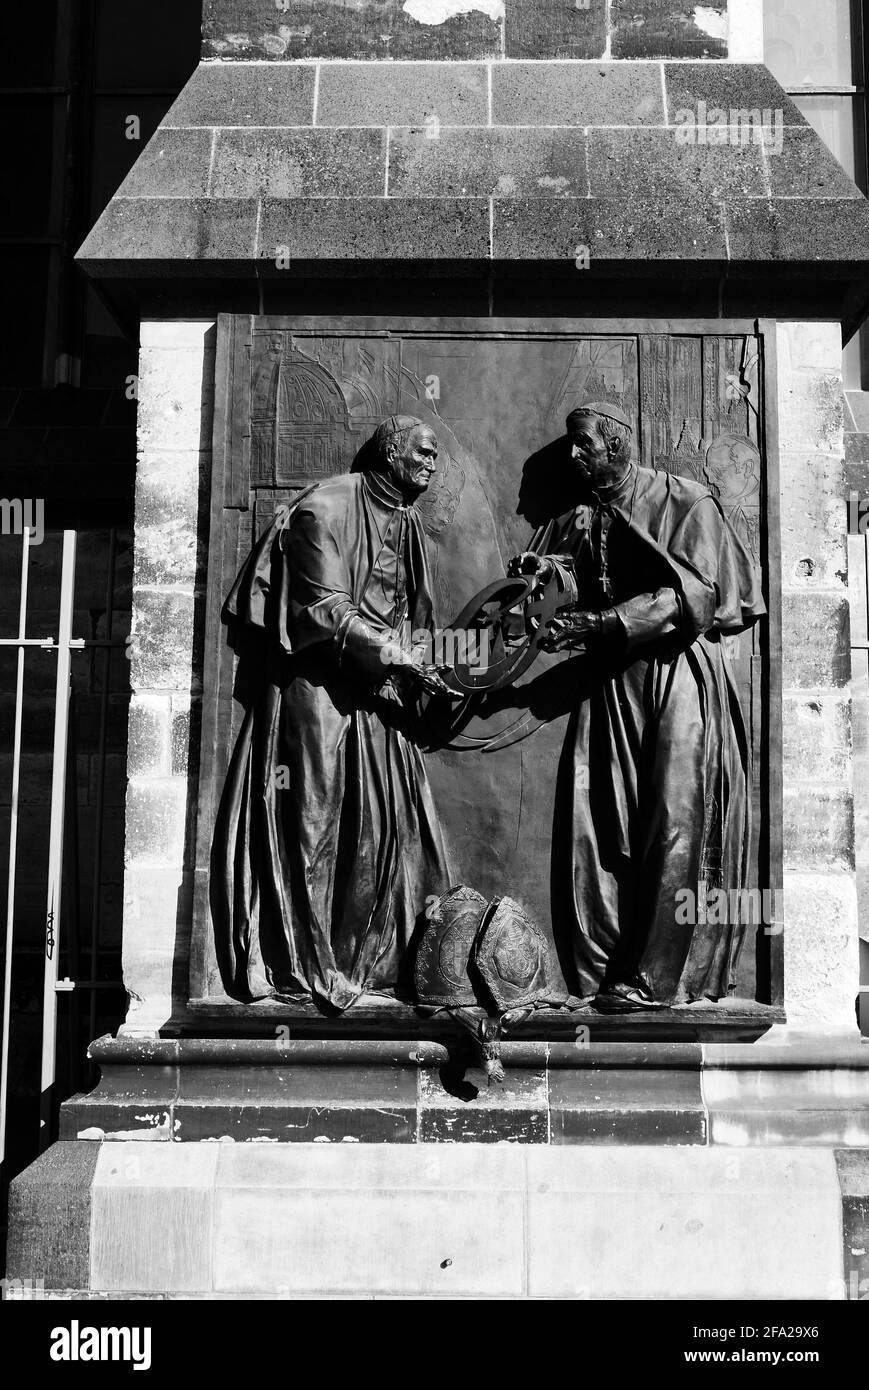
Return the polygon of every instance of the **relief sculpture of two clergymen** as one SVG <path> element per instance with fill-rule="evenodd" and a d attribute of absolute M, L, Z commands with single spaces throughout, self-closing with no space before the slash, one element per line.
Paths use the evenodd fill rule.
<path fill-rule="evenodd" d="M 531 1008 L 630 1013 L 725 999 L 733 993 L 745 926 L 678 909 L 691 894 L 744 888 L 754 873 L 751 715 L 731 657 L 765 613 L 756 553 L 756 515 L 742 508 L 758 455 L 752 440 L 722 429 L 706 446 L 707 472 L 640 462 L 635 417 L 615 401 L 585 393 L 574 399 L 562 392 L 563 433 L 541 439 L 512 483 L 517 544 L 503 556 L 472 519 L 454 542 L 470 558 L 454 567 L 446 625 L 442 609 L 448 558 L 433 542 L 432 505 L 460 507 L 445 481 L 457 449 L 431 409 L 385 417 L 329 476 L 294 489 L 260 532 L 224 605 L 223 618 L 239 662 L 236 695 L 244 712 L 220 792 L 211 845 L 209 899 L 217 962 L 226 995 L 245 1004 L 271 999 L 338 1017 L 360 1003 L 396 1001 L 480 1020 L 526 1018 Z"/>

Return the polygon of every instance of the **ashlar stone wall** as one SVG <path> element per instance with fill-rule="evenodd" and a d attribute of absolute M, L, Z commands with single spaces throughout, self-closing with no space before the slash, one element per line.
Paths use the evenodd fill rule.
<path fill-rule="evenodd" d="M 171 1015 L 173 995 L 186 999 L 192 880 L 185 857 L 196 799 L 195 780 L 188 774 L 192 724 L 194 741 L 201 677 L 195 650 L 195 612 L 202 595 L 197 589 L 198 547 L 206 543 L 199 508 L 210 487 L 215 328 L 214 321 L 147 323 L 142 324 L 139 375 L 139 420 L 131 665 L 124 913 L 124 978 L 131 998 L 126 1031 L 153 1031 Z"/>
<path fill-rule="evenodd" d="M 785 883 L 785 1000 L 790 1023 L 856 1028 L 855 1002 L 859 985 L 859 946 L 854 851 L 851 743 L 850 665 L 841 337 L 838 323 L 781 323 L 777 332 L 782 540 L 784 848 Z"/>
<path fill-rule="evenodd" d="M 203 0 L 203 59 L 277 61 L 311 58 L 443 60 L 448 59 L 639 59 L 661 57 L 762 62 L 762 0 L 712 0 L 701 6 L 673 0 Z"/>

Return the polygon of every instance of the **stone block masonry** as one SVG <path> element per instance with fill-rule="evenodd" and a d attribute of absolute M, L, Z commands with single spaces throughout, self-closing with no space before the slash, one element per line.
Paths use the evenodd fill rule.
<path fill-rule="evenodd" d="M 782 552 L 784 736 L 783 753 L 785 902 L 784 962 L 786 1007 L 791 1024 L 854 1026 L 859 974 L 856 882 L 854 873 L 853 796 L 851 780 L 850 667 L 847 577 L 844 518 L 846 497 L 840 328 L 834 323 L 779 323 L 777 330 Z"/>
<path fill-rule="evenodd" d="M 230 61 L 242 59 L 281 60 L 304 58 L 422 60 L 497 58 L 619 59 L 661 57 L 713 60 L 731 57 L 744 61 L 762 61 L 762 33 L 752 0 L 716 0 L 705 7 L 665 0 L 528 0 L 291 0 L 204 0 L 202 57 Z"/>
<path fill-rule="evenodd" d="M 60 1143 L 12 1184 L 11 1213 L 16 1233 L 9 1264 L 11 1278 L 36 1277 L 61 1297 L 198 1295 L 204 1297 L 462 1297 L 638 1299 L 841 1299 L 849 1297 L 851 1271 L 858 1268 L 850 1251 L 865 1224 L 866 1154 L 852 1154 L 838 1164 L 833 1149 L 717 1150 L 621 1148 L 550 1149 L 527 1145 L 379 1145 L 87 1144 Z M 69 1173 L 76 1150 L 88 1158 L 88 1172 L 76 1172 L 78 1206 L 90 1221 L 82 1227 L 71 1258 L 57 1251 L 65 1212 L 47 1200 L 51 1161 Z"/>
<path fill-rule="evenodd" d="M 256 282 L 269 297 L 299 277 L 390 272 L 397 263 L 470 275 L 486 270 L 501 277 L 535 264 L 548 275 L 572 277 L 577 244 L 590 249 L 589 275 L 582 282 L 583 295 L 599 275 L 622 277 L 627 266 L 678 261 L 688 274 L 707 278 L 718 265 L 733 279 L 762 263 L 810 263 L 835 280 L 837 297 L 865 267 L 869 220 L 866 200 L 762 64 L 651 60 L 353 61 L 309 58 L 282 62 L 210 61 L 201 64 L 81 248 L 80 262 L 95 277 L 202 277 L 208 265 L 225 277 Z M 723 144 L 714 122 L 719 111 L 774 113 L 775 149 L 745 135 L 757 127 L 732 125 Z M 687 114 L 695 139 L 683 140 Z"/>
<path fill-rule="evenodd" d="M 215 324 L 205 321 L 142 324 L 139 393 L 139 456 L 136 486 L 136 543 L 134 569 L 129 742 L 123 970 L 131 1001 L 126 1030 L 152 1032 L 166 1022 L 186 975 L 190 907 L 185 855 L 191 797 L 188 780 L 188 741 L 201 689 L 201 674 L 195 662 L 194 616 L 197 604 L 200 486 L 210 474 Z"/>

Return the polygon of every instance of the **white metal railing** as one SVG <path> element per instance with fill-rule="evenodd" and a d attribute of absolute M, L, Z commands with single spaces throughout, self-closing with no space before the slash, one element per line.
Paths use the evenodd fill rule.
<path fill-rule="evenodd" d="M 45 1149 L 50 1139 L 51 1111 L 56 1071 L 57 991 L 70 987 L 64 982 L 58 984 L 59 937 L 63 867 L 63 838 L 65 806 L 71 663 L 71 652 L 85 648 L 85 640 L 72 637 L 75 588 L 76 531 L 64 530 L 57 637 L 27 638 L 28 569 L 31 545 L 31 530 L 25 526 L 22 535 L 22 558 L 18 632 L 16 637 L 0 639 L 0 648 L 17 650 L 15 720 L 13 733 L 10 831 L 9 835 L 2 1034 L 0 1049 L 0 1165 L 4 1160 L 6 1152 L 12 973 L 20 786 L 25 658 L 28 649 L 54 650 L 58 657 L 56 678 L 43 987 L 43 1014 L 41 1056 L 40 1149 Z"/>

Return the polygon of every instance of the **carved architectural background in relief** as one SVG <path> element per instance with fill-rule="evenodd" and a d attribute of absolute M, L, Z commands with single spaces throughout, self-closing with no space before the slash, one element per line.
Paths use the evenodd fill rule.
<path fill-rule="evenodd" d="M 450 334 L 433 331 L 303 330 L 271 321 L 246 321 L 235 337 L 227 500 L 221 519 L 222 541 L 209 551 L 224 556 L 217 590 L 223 600 L 252 541 L 266 527 L 278 505 L 325 477 L 349 470 L 384 416 L 401 413 L 418 416 L 436 431 L 440 449 L 437 473 L 419 506 L 428 542 L 436 623 L 443 628 L 527 543 L 533 526 L 519 503 L 525 464 L 546 452 L 558 471 L 565 416 L 581 400 L 604 400 L 619 405 L 634 423 L 637 461 L 699 481 L 714 493 L 760 569 L 765 565 L 761 385 L 757 338 L 700 332 L 566 335 Z M 505 862 L 531 916 L 544 925 L 549 921 L 552 823 L 551 774 L 562 754 L 567 710 L 534 706 L 537 731 L 528 740 L 473 759 L 448 750 L 429 755 L 430 776 L 455 862 L 484 895 L 503 894 Z M 767 660 L 764 631 L 758 628 L 729 642 L 733 673 L 753 745 L 755 832 L 751 852 L 751 882 L 760 882 L 761 829 L 764 818 L 763 674 Z M 231 661 L 226 661 L 217 683 L 212 783 L 222 785 L 237 716 Z M 520 687 L 515 702 L 489 717 L 488 736 L 525 714 Z M 752 997 L 755 987 L 753 952 L 743 953 L 741 992 Z M 225 641 L 216 613 L 210 615 L 207 642 Z M 206 795 L 202 834 L 205 843 L 213 804 Z"/>

